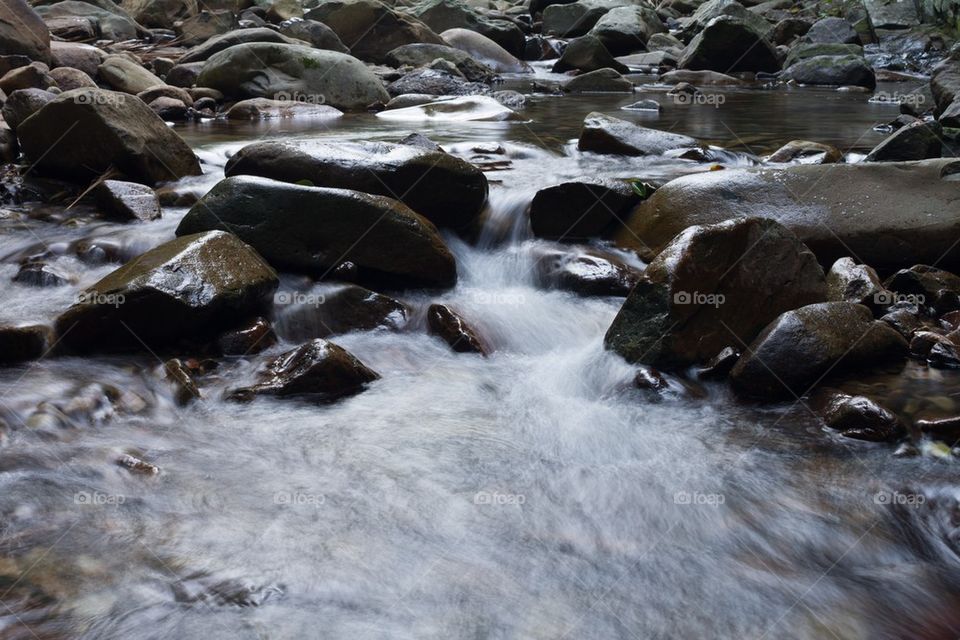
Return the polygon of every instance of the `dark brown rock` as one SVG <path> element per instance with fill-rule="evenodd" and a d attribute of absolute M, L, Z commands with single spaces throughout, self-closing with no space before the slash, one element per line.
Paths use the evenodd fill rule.
<path fill-rule="evenodd" d="M 476 353 L 487 356 L 489 350 L 474 328 L 467 323 L 462 316 L 446 305 L 440 304 L 432 304 L 428 309 L 427 314 L 428 326 L 431 333 L 441 338 L 455 351 L 459 353 Z"/>

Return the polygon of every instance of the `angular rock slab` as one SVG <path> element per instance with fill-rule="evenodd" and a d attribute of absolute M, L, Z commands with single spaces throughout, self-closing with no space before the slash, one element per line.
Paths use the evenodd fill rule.
<path fill-rule="evenodd" d="M 677 368 L 707 361 L 729 346 L 738 349 L 751 342 L 769 322 L 785 311 L 826 299 L 825 276 L 813 254 L 787 229 L 775 221 L 761 218 L 748 218 L 689 228 L 668 245 L 648 266 L 640 280 L 629 295 L 605 336 L 605 345 L 629 361 L 665 368 Z"/>
<path fill-rule="evenodd" d="M 782 168 L 736 169 L 689 175 L 668 182 L 635 209 L 627 223 L 629 228 L 614 236 L 618 245 L 636 250 L 644 259 L 651 259 L 679 233 L 692 225 L 711 224 L 747 215 L 771 217 L 788 227 L 814 252 L 823 265 L 849 255 L 878 269 L 907 267 L 919 263 L 960 266 L 960 246 L 954 246 L 960 234 L 960 162 L 947 159 L 909 162 L 792 166 Z"/>
<path fill-rule="evenodd" d="M 255 251 L 231 234 L 219 231 L 211 231 L 178 238 L 146 252 L 106 276 L 81 295 L 76 303 L 57 318 L 55 327 L 61 344 L 70 350 L 83 352 L 127 350 L 154 349 L 165 345 L 214 335 L 217 330 L 229 327 L 267 307 L 278 282 L 276 273 Z"/>
<path fill-rule="evenodd" d="M 455 260 L 432 223 L 396 200 L 349 190 L 312 187 L 286 183 L 252 176 L 233 176 L 220 182 L 194 206 L 182 220 L 176 232 L 179 236 L 215 229 L 230 231 L 252 246 L 272 264 L 278 268 L 324 276 L 346 261 L 358 266 L 361 279 L 407 286 L 451 287 L 457 281 Z"/>

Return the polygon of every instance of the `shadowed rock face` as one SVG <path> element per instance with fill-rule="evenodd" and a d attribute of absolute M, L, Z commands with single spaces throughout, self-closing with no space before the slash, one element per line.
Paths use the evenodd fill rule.
<path fill-rule="evenodd" d="M 636 250 L 644 259 L 651 259 L 683 229 L 693 225 L 710 224 L 746 215 L 768 216 L 789 228 L 815 253 L 822 264 L 829 264 L 849 254 L 878 269 L 907 267 L 919 263 L 960 266 L 960 248 L 953 246 L 960 230 L 960 162 L 947 160 L 926 161 L 872 164 L 797 166 L 778 168 L 728 170 L 681 177 L 662 186 L 649 199 L 639 204 L 627 221 L 628 228 L 614 237 L 619 246 Z"/>
<path fill-rule="evenodd" d="M 178 236 L 214 229 L 230 231 L 252 246 L 272 264 L 280 268 L 323 276 L 345 262 L 352 262 L 359 268 L 361 280 L 405 286 L 450 287 L 457 281 L 455 260 L 432 223 L 396 200 L 349 190 L 309 187 L 249 176 L 234 176 L 221 181 L 188 212 L 177 229 Z"/>
<path fill-rule="evenodd" d="M 132 260 L 96 283 L 82 295 L 81 299 L 56 320 L 56 329 L 62 344 L 72 351 L 143 350 L 145 344 L 152 349 L 184 340 L 202 339 L 264 309 L 278 283 L 277 275 L 256 252 L 233 235 L 218 230 L 179 238 L 159 246 Z"/>
<path fill-rule="evenodd" d="M 830 302 L 810 305 L 784 313 L 768 326 L 749 347 L 730 373 L 735 391 L 743 395 L 766 399 L 789 398 L 805 394 L 827 374 L 885 361 L 904 359 L 908 346 L 904 338 L 887 324 L 873 318 L 872 312 L 865 306 L 847 302 Z"/>
<path fill-rule="evenodd" d="M 31 59 L 49 63 L 51 55 L 50 46 L 50 35 L 47 26 L 37 13 L 23 0 L 5 0 L 0 5 L 0 55 L 25 55 Z"/>
<path fill-rule="evenodd" d="M 293 183 L 306 181 L 315 186 L 349 189 L 396 198 L 439 226 L 463 229 L 475 222 L 487 198 L 487 180 L 483 173 L 470 163 L 446 153 L 384 143 L 343 143 L 300 146 L 265 141 L 244 147 L 227 162 L 226 175 L 254 175 Z"/>
<path fill-rule="evenodd" d="M 661 367 L 682 367 L 707 361 L 727 347 L 741 348 L 752 340 L 771 320 L 784 311 L 826 299 L 826 285 L 823 271 L 810 251 L 787 229 L 772 219 L 750 218 L 687 229 L 650 263 L 614 320 L 605 337 L 605 345 L 629 361 Z"/>
<path fill-rule="evenodd" d="M 773 72 L 781 70 L 776 52 L 767 40 L 749 25 L 737 18 L 725 15 L 715 18 L 690 42 L 679 62 L 681 68 L 700 70 L 711 70 L 727 73 L 741 71 L 754 71 Z"/>
<path fill-rule="evenodd" d="M 201 173 L 198 159 L 186 143 L 137 97 L 99 89 L 84 88 L 66 92 L 47 104 L 19 125 L 18 134 L 23 152 L 40 170 L 53 174 L 82 179 L 96 178 L 112 165 L 132 179 L 150 185 Z"/>

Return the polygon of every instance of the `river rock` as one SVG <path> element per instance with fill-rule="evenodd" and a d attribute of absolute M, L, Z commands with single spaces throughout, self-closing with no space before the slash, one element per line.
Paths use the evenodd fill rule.
<path fill-rule="evenodd" d="M 93 79 L 97 77 L 99 65 L 106 59 L 107 55 L 103 50 L 86 44 L 65 42 L 51 42 L 51 65 L 55 68 L 61 67 L 77 69 L 84 72 Z"/>
<path fill-rule="evenodd" d="M 133 94 L 137 94 L 155 86 L 164 84 L 162 80 L 126 56 L 122 55 L 112 55 L 107 57 L 98 69 L 99 77 L 117 91 Z"/>
<path fill-rule="evenodd" d="M 895 273 L 884 282 L 885 289 L 896 293 L 900 297 L 920 306 L 941 307 L 945 301 L 955 299 L 960 293 L 960 277 L 942 269 L 924 264 L 917 264 L 907 269 L 903 269 Z"/>
<path fill-rule="evenodd" d="M 268 363 L 258 382 L 252 386 L 229 392 L 229 398 L 237 400 L 251 400 L 255 395 L 296 396 L 305 396 L 316 401 L 326 403 L 359 393 L 370 383 L 380 378 L 379 374 L 368 368 L 354 356 L 340 346 L 322 339 L 316 339 L 283 354 Z"/>
<path fill-rule="evenodd" d="M 919 160 L 942 157 L 942 144 L 941 140 L 942 130 L 941 126 L 935 122 L 916 121 L 900 128 L 880 143 L 863 159 L 867 162 L 882 162 Z"/>
<path fill-rule="evenodd" d="M 8 95 L 18 90 L 33 88 L 48 89 L 55 87 L 56 83 L 49 74 L 47 66 L 43 63 L 35 62 L 22 67 L 12 69 L 0 78 L 0 91 Z"/>
<path fill-rule="evenodd" d="M 572 181 L 539 190 L 531 202 L 529 214 L 532 230 L 535 236 L 548 239 L 572 241 L 589 239 L 601 236 L 618 220 L 623 218 L 630 208 L 641 199 L 629 182 L 622 180 L 597 179 Z"/>
<path fill-rule="evenodd" d="M 293 100 L 274 100 L 266 98 L 252 98 L 235 103 L 227 112 L 226 117 L 231 120 L 256 120 L 278 118 L 305 118 L 328 119 L 343 117 L 343 112 L 331 106 Z"/>
<path fill-rule="evenodd" d="M 824 302 L 785 312 L 768 325 L 750 345 L 731 372 L 731 383 L 739 394 L 769 400 L 802 396 L 829 373 L 838 373 L 885 362 L 895 362 L 904 358 L 907 352 L 907 343 L 901 335 L 882 321 L 874 320 L 872 312 L 865 306 L 847 302 Z"/>
<path fill-rule="evenodd" d="M 585 118 L 578 143 L 578 150 L 606 154 L 612 154 L 634 156 L 659 155 L 671 150 L 686 148 L 699 148 L 701 145 L 691 137 L 644 127 L 593 111 Z"/>
<path fill-rule="evenodd" d="M 307 20 L 299 18 L 284 20 L 280 25 L 280 33 L 291 38 L 307 42 L 314 48 L 323 49 L 345 53 L 350 53 L 349 49 L 331 28 L 321 22 L 314 20 Z"/>
<path fill-rule="evenodd" d="M 726 74 L 710 70 L 677 69 L 660 75 L 659 81 L 664 84 L 676 85 L 687 83 L 697 86 L 709 85 L 714 86 L 741 86 L 745 83 L 737 78 Z"/>
<path fill-rule="evenodd" d="M 865 305 L 871 307 L 881 304 L 885 290 L 875 270 L 868 265 L 858 264 L 850 257 L 839 258 L 833 265 L 826 276 L 828 295 L 826 300 L 849 302 Z"/>
<path fill-rule="evenodd" d="M 392 96 L 397 96 L 406 94 L 442 96 L 452 95 L 457 96 L 479 95 L 489 93 L 489 87 L 483 83 L 469 82 L 448 62 L 442 61 L 446 65 L 451 65 L 450 69 L 441 69 L 433 68 L 419 69 L 406 74 L 387 86 L 388 93 Z"/>
<path fill-rule="evenodd" d="M 83 71 L 76 69 L 64 67 L 60 67 L 51 70 L 49 74 L 61 91 L 67 91 L 80 88 L 96 88 L 97 84 L 90 76 Z"/>
<path fill-rule="evenodd" d="M 105 180 L 95 187 L 93 194 L 99 208 L 108 216 L 123 220 L 153 220 L 161 217 L 160 203 L 158 197 L 152 188 L 141 184 L 114 180 Z"/>
<path fill-rule="evenodd" d="M 849 438 L 874 442 L 888 442 L 898 440 L 906 435 L 907 431 L 903 422 L 892 412 L 866 396 L 855 396 L 833 391 L 822 393 L 815 401 L 818 412 L 822 417 L 826 426 Z"/>
<path fill-rule="evenodd" d="M 630 361 L 661 367 L 682 367 L 707 361 L 726 347 L 739 348 L 753 340 L 769 322 L 785 311 L 824 300 L 827 292 L 823 271 L 812 253 L 787 229 L 771 219 L 748 218 L 689 228 L 679 235 L 651 262 L 619 312 L 606 334 L 605 345 Z"/>
<path fill-rule="evenodd" d="M 960 250 L 953 245 L 960 232 L 960 201 L 956 199 L 959 163 L 943 159 L 906 163 L 877 163 L 795 166 L 778 168 L 736 169 L 685 176 L 664 184 L 647 200 L 639 204 L 626 223 L 626 228 L 613 237 L 619 246 L 637 251 L 645 259 L 650 259 L 688 225 L 710 224 L 746 215 L 764 215 L 782 222 L 813 250 L 824 265 L 851 254 L 879 269 L 902 268 L 911 264 L 942 262 L 945 266 L 960 265 Z"/>
<path fill-rule="evenodd" d="M 613 255 L 593 250 L 571 250 L 566 251 L 552 250 L 543 250 L 537 258 L 536 271 L 540 286 L 550 289 L 559 289 L 572 292 L 583 296 L 626 296 L 636 284 L 640 277 L 640 271 Z"/>
<path fill-rule="evenodd" d="M 435 32 L 440 33 L 452 29 L 466 29 L 480 34 L 496 43 L 514 56 L 519 56 L 524 52 L 525 38 L 523 31 L 513 22 L 488 18 L 466 3 L 459 0 L 422 0 L 412 8 L 412 13 Z"/>
<path fill-rule="evenodd" d="M 489 67 L 498 73 L 532 73 L 533 69 L 526 63 L 521 61 L 511 53 L 489 38 L 479 33 L 461 28 L 455 28 L 442 31 L 441 36 L 444 41 L 451 46 L 466 53 L 479 62 Z"/>
<path fill-rule="evenodd" d="M 607 92 L 632 93 L 635 89 L 632 82 L 613 69 L 605 68 L 578 75 L 562 85 L 563 91 L 570 93 Z"/>
<path fill-rule="evenodd" d="M 183 236 L 163 244 L 128 262 L 90 287 L 74 305 L 56 319 L 56 330 L 62 344 L 71 350 L 87 352 L 149 348 L 153 349 L 187 339 L 194 340 L 234 324 L 266 307 L 278 282 L 277 275 L 255 251 L 231 234 L 214 231 Z"/>
<path fill-rule="evenodd" d="M 821 56 L 847 56 L 864 57 L 863 47 L 858 44 L 799 42 L 791 48 L 784 62 L 784 68 L 789 67 L 798 62 L 806 59 Z"/>
<path fill-rule="evenodd" d="M 45 105 L 56 98 L 56 94 L 42 89 L 30 88 L 15 91 L 9 95 L 3 105 L 0 115 L 10 128 L 15 131 L 23 121 L 38 111 Z"/>
<path fill-rule="evenodd" d="M 699 6 L 685 22 L 681 34 L 683 41 L 689 41 L 698 33 L 702 31 L 711 21 L 719 17 L 732 17 L 746 24 L 754 31 L 762 36 L 766 37 L 772 27 L 768 21 L 753 11 L 746 8 L 734 0 L 708 0 Z"/>
<path fill-rule="evenodd" d="M 217 340 L 217 345 L 221 354 L 228 356 L 245 356 L 258 353 L 276 344 L 278 339 L 270 323 L 262 317 L 258 317 L 239 327 L 223 333 Z"/>
<path fill-rule="evenodd" d="M 329 105 L 344 110 L 358 110 L 376 102 L 386 102 L 389 97 L 379 78 L 356 58 L 337 52 L 313 49 L 305 46 L 270 43 L 248 43 L 234 46 L 214 54 L 207 61 L 197 81 L 199 85 L 216 89 L 230 97 L 241 98 L 262 97 L 303 101 Z"/>
<path fill-rule="evenodd" d="M 50 35 L 47 27 L 43 20 L 33 8 L 24 0 L 5 0 L 0 6 L 0 55 L 23 55 L 33 60 L 49 63 L 51 59 L 51 52 Z"/>
<path fill-rule="evenodd" d="M 386 120 L 412 122 L 451 122 L 484 121 L 497 122 L 523 119 L 520 115 L 492 97 L 472 95 L 434 101 L 422 105 L 381 111 L 376 114 L 378 118 Z"/>
<path fill-rule="evenodd" d="M 303 186 L 250 176 L 234 176 L 221 181 L 188 212 L 176 231 L 180 236 L 212 229 L 229 230 L 250 244 L 278 268 L 323 275 L 347 261 L 357 264 L 362 280 L 385 281 L 404 286 L 450 287 L 456 282 L 456 263 L 433 224 L 398 201 L 389 198 L 347 190 Z"/>
<path fill-rule="evenodd" d="M 139 99 L 126 94 L 90 88 L 66 91 L 19 125 L 18 132 L 22 150 L 38 169 L 54 174 L 83 179 L 97 177 L 112 165 L 131 179 L 150 185 L 201 173 L 199 161 L 187 144 Z"/>
<path fill-rule="evenodd" d="M 842 18 L 832 17 L 826 17 L 814 23 L 804 36 L 811 42 L 816 43 L 829 43 L 860 44 L 860 38 L 856 31 L 850 23 Z"/>
<path fill-rule="evenodd" d="M 433 304 L 428 308 L 427 315 L 428 327 L 431 334 L 438 336 L 456 352 L 461 353 L 476 353 L 487 356 L 489 350 L 479 335 L 464 319 L 461 315 L 445 304 Z"/>
<path fill-rule="evenodd" d="M 332 28 L 342 42 L 349 47 L 352 55 L 367 62 L 385 63 L 387 53 L 399 46 L 414 43 L 444 44 L 444 40 L 424 24 L 411 16 L 403 14 L 376 0 L 326 0 L 306 13 L 305 18 L 320 21 Z"/>
<path fill-rule="evenodd" d="M 133 39 L 142 33 L 147 33 L 128 14 L 111 2 L 98 5 L 78 0 L 66 0 L 49 5 L 37 6 L 35 9 L 53 34 L 68 40 L 102 39 L 118 42 Z"/>
<path fill-rule="evenodd" d="M 856 86 L 861 86 L 872 90 L 876 85 L 876 81 L 874 71 L 861 56 L 814 56 L 800 61 L 785 69 L 780 76 L 782 80 L 793 81 L 803 85 Z"/>
<path fill-rule="evenodd" d="M 274 142 L 262 142 L 244 147 L 228 161 L 225 170 L 226 176 L 253 175 L 296 183 L 308 183 L 314 186 L 348 189 L 395 198 L 439 226 L 463 229 L 475 222 L 486 201 L 488 188 L 485 175 L 472 164 L 449 154 L 389 143 L 318 143 L 297 146 Z"/>
<path fill-rule="evenodd" d="M 718 71 L 724 73 L 749 71 L 754 72 L 775 72 L 780 70 L 780 65 L 776 51 L 764 37 L 745 22 L 732 16 L 724 15 L 712 19 L 700 33 L 690 41 L 677 65 L 682 68 L 698 70 L 703 69 Z"/>
<path fill-rule="evenodd" d="M 624 6 L 613 8 L 601 17 L 590 31 L 590 35 L 596 36 L 613 55 L 623 55 L 644 50 L 650 36 L 668 31 L 654 9 L 646 6 Z"/>
<path fill-rule="evenodd" d="M 398 330 L 406 324 L 408 309 L 401 301 L 356 285 L 332 284 L 312 288 L 309 294 L 293 294 L 281 292 L 275 296 L 276 330 L 284 340 L 295 342 L 358 331 L 371 331 L 377 329 Z"/>
<path fill-rule="evenodd" d="M 569 38 L 585 35 L 597 22 L 600 18 L 610 10 L 612 3 L 607 0 L 579 0 L 573 3 L 555 4 L 545 7 L 542 18 L 542 34 L 558 37 Z"/>
<path fill-rule="evenodd" d="M 844 158 L 842 152 L 834 146 L 803 140 L 794 140 L 783 146 L 768 157 L 766 161 L 770 163 L 830 164 L 842 162 Z"/>
<path fill-rule="evenodd" d="M 206 42 L 190 49 L 179 58 L 178 65 L 187 64 L 206 61 L 215 54 L 237 45 L 253 43 L 268 43 L 298 45 L 304 46 L 304 42 L 293 37 L 289 37 L 272 29 L 266 28 L 253 28 L 249 29 L 241 29 L 213 37 Z"/>
<path fill-rule="evenodd" d="M 51 341 L 50 337 L 51 331 L 48 327 L 40 325 L 16 326 L 0 326 L 0 364 L 12 364 L 41 358 L 46 352 Z"/>
<path fill-rule="evenodd" d="M 137 22 L 147 27 L 166 29 L 173 29 L 176 22 L 192 17 L 198 13 L 198 0 L 123 0 L 120 4 L 130 15 Z"/>
<path fill-rule="evenodd" d="M 558 73 L 573 70 L 578 70 L 582 72 L 587 72 L 605 68 L 610 68 L 620 73 L 629 73 L 629 68 L 616 60 L 597 37 L 589 35 L 571 40 L 561 56 L 553 66 L 552 71 Z"/>
<path fill-rule="evenodd" d="M 463 51 L 444 45 L 418 43 L 404 45 L 389 52 L 386 57 L 387 63 L 397 68 L 407 65 L 414 67 L 423 67 L 438 59 L 446 60 L 453 63 L 466 80 L 473 82 L 488 82 L 496 78 L 496 73 L 490 68 L 479 62 Z"/>

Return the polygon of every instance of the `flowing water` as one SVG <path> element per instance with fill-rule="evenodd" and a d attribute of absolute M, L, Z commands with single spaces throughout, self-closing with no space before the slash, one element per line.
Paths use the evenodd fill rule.
<path fill-rule="evenodd" d="M 823 432 L 803 403 L 764 407 L 737 404 L 722 385 L 673 382 L 665 398 L 655 402 L 632 386 L 633 369 L 602 349 L 602 336 L 623 301 L 540 289 L 534 276 L 537 251 L 554 245 L 530 237 L 524 209 L 538 188 L 580 175 L 617 175 L 659 180 L 706 168 L 690 161 L 581 155 L 572 142 L 586 113 L 595 110 L 687 134 L 738 152 L 728 164 L 745 164 L 794 138 L 814 139 L 862 153 L 884 137 L 871 128 L 896 116 L 896 107 L 869 103 L 864 95 L 812 90 L 729 90 L 721 107 L 671 105 L 657 87 L 631 98 L 658 96 L 666 107 L 659 117 L 620 110 L 630 96 L 532 97 L 525 123 L 463 123 L 414 127 L 451 151 L 490 168 L 491 192 L 487 226 L 475 244 L 448 237 L 461 274 L 456 289 L 442 294 L 396 293 L 414 310 L 403 329 L 353 333 L 333 338 L 383 376 L 364 393 L 329 406 L 266 398 L 244 405 L 222 402 L 222 391 L 252 377 L 265 356 L 228 361 L 200 379 L 204 399 L 179 408 L 161 373 L 164 355 L 46 359 L 0 372 L 0 410 L 5 426 L 0 458 L 0 638 L 390 638 L 590 638 L 954 638 L 960 635 L 956 464 L 928 456 L 895 459 L 889 447 L 839 440 Z M 76 282 L 45 290 L 9 284 L 0 314 L 6 322 L 48 321 L 81 291 L 117 265 L 78 260 L 70 247 L 82 239 L 93 254 L 125 259 L 170 238 L 185 209 L 167 208 L 161 221 L 134 225 L 104 224 L 82 211 L 6 210 L 0 270 L 12 277 L 22 256 L 47 252 Z M 204 159 L 206 175 L 177 186 L 200 194 L 217 181 L 228 154 L 254 140 L 268 138 L 397 140 L 411 130 L 361 114 L 336 122 L 203 123 L 178 129 Z M 425 332 L 424 307 L 434 301 L 449 302 L 471 319 L 496 351 L 488 358 L 456 354 Z M 955 380 L 917 370 L 901 393 L 950 403 Z M 160 466 L 158 475 L 135 475 L 114 462 L 128 452 Z M 285 276 L 282 287 L 313 291 L 299 279 Z M 872 383 L 881 394 L 888 379 L 879 373 Z"/>

